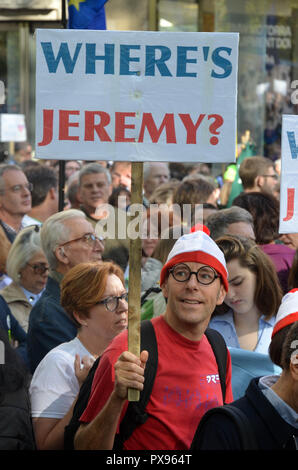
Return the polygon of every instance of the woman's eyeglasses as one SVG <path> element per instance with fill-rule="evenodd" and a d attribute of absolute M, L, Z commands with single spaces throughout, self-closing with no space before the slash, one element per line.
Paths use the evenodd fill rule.
<path fill-rule="evenodd" d="M 117 310 L 119 305 L 119 301 L 121 300 L 127 302 L 128 302 L 128 293 L 126 292 L 119 296 L 115 296 L 107 297 L 107 298 L 103 300 L 98 302 L 97 305 L 102 304 L 104 304 L 107 310 L 111 312 L 113 312 Z"/>

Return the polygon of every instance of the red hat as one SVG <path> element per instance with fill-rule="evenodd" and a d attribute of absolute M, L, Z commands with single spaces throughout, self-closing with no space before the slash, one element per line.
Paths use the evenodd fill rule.
<path fill-rule="evenodd" d="M 208 227 L 199 223 L 197 224 L 192 227 L 191 228 L 190 232 L 192 233 L 200 230 L 204 232 L 208 235 L 210 235 L 210 231 Z"/>
<path fill-rule="evenodd" d="M 288 292 L 282 299 L 282 301 L 276 316 L 275 326 L 273 327 L 272 337 L 280 330 L 285 327 L 293 323 L 298 320 L 298 287 Z"/>
<path fill-rule="evenodd" d="M 175 244 L 168 256 L 167 260 L 160 273 L 160 285 L 164 284 L 168 270 L 173 266 L 179 263 L 188 262 L 196 262 L 205 264 L 214 268 L 220 276 L 224 285 L 226 291 L 228 292 L 228 274 L 224 255 L 218 246 L 204 231 L 198 230 L 180 237 Z"/>

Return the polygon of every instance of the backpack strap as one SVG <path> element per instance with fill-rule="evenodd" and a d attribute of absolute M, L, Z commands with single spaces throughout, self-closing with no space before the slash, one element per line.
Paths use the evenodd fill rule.
<path fill-rule="evenodd" d="M 208 423 L 208 419 L 212 416 L 219 417 L 219 415 L 225 415 L 233 422 L 236 427 L 241 443 L 241 450 L 257 450 L 259 449 L 253 429 L 249 420 L 245 413 L 239 408 L 231 404 L 230 404 L 219 407 L 213 408 L 207 411 L 204 415 L 200 422 L 196 432 L 190 450 L 201 450 L 201 441 L 204 437 L 204 426 Z"/>
<path fill-rule="evenodd" d="M 94 363 L 80 389 L 78 397 L 73 410 L 73 414 L 69 422 L 64 429 L 64 450 L 74 450 L 74 438 L 77 431 L 80 425 L 80 418 L 84 411 L 87 406 L 88 402 L 91 392 L 93 379 L 100 360 L 99 356 Z"/>
<path fill-rule="evenodd" d="M 116 434 L 113 449 L 115 450 L 119 450 L 123 449 L 123 444 L 131 435 L 136 427 L 146 422 L 148 415 L 145 411 L 146 406 L 149 400 L 153 386 L 156 374 L 158 361 L 158 351 L 156 338 L 154 328 L 150 320 L 145 320 L 141 322 L 141 350 L 148 350 L 149 354 L 144 373 L 144 387 L 140 395 L 140 400 L 137 402 L 129 402 L 125 415 L 120 425 L 120 430 L 119 434 Z"/>
<path fill-rule="evenodd" d="M 216 360 L 218 367 L 219 375 L 221 386 L 223 399 L 223 403 L 225 403 L 226 389 L 226 377 L 227 355 L 227 347 L 225 342 L 221 334 L 216 330 L 210 328 L 206 328 L 205 334 L 213 350 Z"/>

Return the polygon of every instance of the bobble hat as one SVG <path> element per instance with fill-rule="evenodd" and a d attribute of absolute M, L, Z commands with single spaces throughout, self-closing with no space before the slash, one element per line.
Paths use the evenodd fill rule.
<path fill-rule="evenodd" d="M 272 338 L 279 330 L 293 323 L 298 320 L 298 287 L 290 291 L 285 295 L 283 296 L 282 301 L 277 313 L 275 323 L 272 334 Z"/>
<path fill-rule="evenodd" d="M 176 242 L 169 254 L 166 262 L 161 271 L 160 278 L 160 285 L 164 284 L 168 270 L 173 266 L 179 263 L 190 262 L 196 262 L 208 265 L 215 269 L 220 276 L 224 285 L 226 291 L 228 291 L 228 274 L 224 254 L 216 244 L 205 231 L 198 230 L 191 233 L 181 236 Z"/>

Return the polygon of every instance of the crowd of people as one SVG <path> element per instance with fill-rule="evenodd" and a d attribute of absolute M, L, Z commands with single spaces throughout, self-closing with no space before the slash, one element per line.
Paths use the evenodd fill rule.
<path fill-rule="evenodd" d="M 243 187 L 228 205 L 226 172 L 214 176 L 211 163 L 192 164 L 153 162 L 144 163 L 143 212 L 140 224 L 142 244 L 140 317 L 141 321 L 141 352 L 138 358 L 128 350 L 129 235 L 126 229 L 131 221 L 131 162 L 66 161 L 64 171 L 64 209 L 59 211 L 59 160 L 35 160 L 25 145 L 0 166 L 0 449 L 64 450 L 161 450 L 244 449 L 238 425 L 227 412 L 232 409 L 245 414 L 252 435 L 253 449 L 298 449 L 298 234 L 279 234 L 279 167 L 266 157 L 254 156 L 244 158 L 238 171 Z M 128 402 L 128 389 L 140 391 L 140 402 Z"/>

